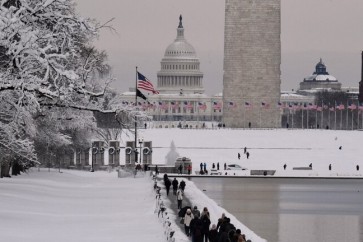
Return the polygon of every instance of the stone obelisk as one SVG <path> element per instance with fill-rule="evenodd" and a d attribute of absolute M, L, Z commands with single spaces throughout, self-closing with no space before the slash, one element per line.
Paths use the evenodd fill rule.
<path fill-rule="evenodd" d="M 223 114 L 223 121 L 227 127 L 244 128 L 269 128 L 280 127 L 281 123 L 281 119 L 280 110 L 277 105 L 280 99 L 281 73 L 280 69 L 281 61 L 281 0 L 226 0 L 225 9 L 225 32 L 224 55 L 223 98 L 224 103 Z"/>

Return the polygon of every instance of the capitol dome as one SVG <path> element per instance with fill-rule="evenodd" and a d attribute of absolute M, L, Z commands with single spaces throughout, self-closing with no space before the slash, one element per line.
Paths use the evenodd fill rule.
<path fill-rule="evenodd" d="M 179 23 L 177 30 L 177 36 L 173 43 L 168 46 L 165 51 L 164 57 L 161 62 L 161 70 L 157 74 L 157 89 L 162 94 L 171 94 L 182 93 L 187 94 L 204 93 L 204 89 L 202 83 L 203 74 L 200 70 L 200 63 L 195 50 L 193 46 L 187 42 L 184 36 L 184 29 L 182 21 L 182 17 L 180 14 Z"/>

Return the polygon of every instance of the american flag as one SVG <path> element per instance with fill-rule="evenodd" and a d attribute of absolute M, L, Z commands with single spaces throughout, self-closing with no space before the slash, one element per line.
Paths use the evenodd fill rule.
<path fill-rule="evenodd" d="M 217 110 L 221 110 L 222 108 L 222 106 L 220 102 L 217 102 L 213 101 L 213 109 Z"/>
<path fill-rule="evenodd" d="M 205 103 L 199 102 L 198 103 L 199 109 L 205 111 L 207 107 Z"/>
<path fill-rule="evenodd" d="M 353 110 L 357 109 L 357 106 L 353 103 L 349 105 L 348 108 L 348 109 Z"/>
<path fill-rule="evenodd" d="M 137 86 L 140 90 L 141 89 L 152 92 L 154 94 L 158 94 L 160 93 L 156 90 L 154 88 L 153 84 L 143 75 L 139 72 L 137 72 L 138 82 Z"/>
<path fill-rule="evenodd" d="M 176 109 L 180 106 L 179 105 L 177 102 L 173 101 L 171 103 L 171 107 L 172 109 Z"/>
<path fill-rule="evenodd" d="M 245 102 L 245 107 L 249 109 L 250 108 L 252 108 L 252 106 L 249 102 Z"/>
<path fill-rule="evenodd" d="M 264 102 L 262 102 L 261 105 L 261 107 L 268 109 L 270 106 L 270 105 Z"/>
<path fill-rule="evenodd" d="M 277 108 L 283 108 L 284 107 L 282 103 L 280 102 L 277 103 Z"/>
<path fill-rule="evenodd" d="M 334 107 L 330 107 L 329 110 L 331 111 L 335 111 L 335 108 Z"/>
<path fill-rule="evenodd" d="M 342 104 L 339 105 L 338 106 L 337 104 L 336 109 L 340 110 L 344 110 L 345 108 L 346 107 Z"/>
<path fill-rule="evenodd" d="M 193 106 L 190 102 L 184 101 L 183 104 L 185 108 L 190 110 L 193 109 Z"/>
<path fill-rule="evenodd" d="M 167 104 L 163 102 L 159 101 L 158 106 L 160 109 L 167 110 L 168 108 L 168 104 Z"/>
<path fill-rule="evenodd" d="M 315 105 L 311 103 L 309 103 L 309 109 L 312 110 L 316 110 L 317 109 L 317 105 Z"/>
<path fill-rule="evenodd" d="M 323 107 L 322 107 L 319 106 L 315 109 L 320 112 L 323 111 Z"/>
<path fill-rule="evenodd" d="M 236 104 L 234 102 L 230 101 L 228 103 L 228 108 L 235 108 L 236 106 Z"/>

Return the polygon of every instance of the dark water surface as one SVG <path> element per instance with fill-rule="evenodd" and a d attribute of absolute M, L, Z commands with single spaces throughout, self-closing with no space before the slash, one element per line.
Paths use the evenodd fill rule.
<path fill-rule="evenodd" d="M 301 179 L 279 178 L 192 178 L 191 180 L 212 199 L 236 217 L 244 224 L 259 235 L 271 242 L 329 242 L 333 241 L 346 242 L 363 242 L 363 180 L 359 179 Z"/>

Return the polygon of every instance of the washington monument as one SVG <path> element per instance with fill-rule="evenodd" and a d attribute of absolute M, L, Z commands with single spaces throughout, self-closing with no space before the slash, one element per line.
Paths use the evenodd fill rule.
<path fill-rule="evenodd" d="M 224 111 L 223 112 L 223 121 L 227 127 L 245 128 L 249 127 L 266 128 L 280 127 L 280 110 L 277 106 L 280 99 L 281 73 L 280 69 L 281 61 L 281 0 L 226 0 L 225 9 L 225 26 L 224 61 L 223 92 Z"/>

